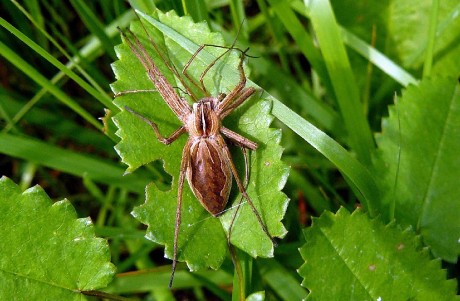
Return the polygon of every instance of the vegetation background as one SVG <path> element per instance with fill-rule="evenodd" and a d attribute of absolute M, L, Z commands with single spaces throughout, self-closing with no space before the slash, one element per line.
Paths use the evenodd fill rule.
<path fill-rule="evenodd" d="M 127 1 L 81 1 L 30 0 L 0 2 L 0 174 L 4 176 L 0 182 L 0 300 L 74 300 L 111 298 L 117 300 L 240 300 L 299 300 L 303 298 L 323 300 L 458 300 L 460 216 L 459 182 L 460 176 L 460 88 L 460 4 L 456 1 L 374 1 L 293 1 L 269 0 L 245 1 L 133 1 L 131 5 L 149 13 L 155 6 L 165 13 L 173 9 L 178 16 L 188 15 L 196 22 L 204 21 L 230 45 L 239 31 L 237 48 L 250 47 L 250 85 L 260 86 L 261 98 L 271 103 L 272 127 L 282 129 L 283 162 L 291 168 L 283 191 L 290 200 L 282 222 L 288 232 L 275 249 L 274 258 L 253 258 L 243 252 L 237 252 L 244 279 L 239 278 L 228 255 L 216 271 L 202 268 L 192 273 L 181 264 L 172 291 L 167 288 L 172 261 L 164 258 L 164 246 L 145 238 L 147 227 L 129 213 L 145 202 L 144 189 L 152 180 L 161 191 L 175 185 L 159 159 L 124 177 L 126 167 L 113 147 L 121 141 L 110 118 L 118 113 L 110 86 L 116 79 L 110 65 L 118 59 L 114 46 L 121 43 L 117 27 L 126 28 L 136 17 Z M 174 39 L 171 28 L 191 24 L 171 16 L 161 19 L 162 33 L 185 50 L 195 25 Z M 279 185 L 283 187 L 286 169 L 274 170 Z M 268 213 L 275 221 L 284 212 Z M 249 110 L 249 115 L 237 114 L 238 118 L 258 116 Z M 214 249 L 204 241 L 199 250 Z M 221 76 L 235 76 L 225 69 Z M 240 119 L 233 120 L 234 126 L 241 127 Z"/>

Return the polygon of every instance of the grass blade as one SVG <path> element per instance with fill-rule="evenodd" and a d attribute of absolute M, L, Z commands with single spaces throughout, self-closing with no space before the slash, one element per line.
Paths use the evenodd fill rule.
<path fill-rule="evenodd" d="M 81 177 L 85 176 L 95 181 L 106 184 L 121 187 L 141 194 L 149 180 L 147 175 L 133 175 L 123 176 L 125 170 L 121 167 L 107 162 L 103 160 L 62 149 L 55 146 L 26 137 L 0 133 L 0 153 L 10 156 L 22 159 L 77 176 Z"/>
<path fill-rule="evenodd" d="M 20 57 L 12 50 L 7 46 L 4 43 L 0 42 L 0 54 L 4 57 L 33 80 L 40 85 L 47 89 L 58 99 L 78 114 L 88 122 L 98 129 L 102 131 L 102 127 L 101 123 L 74 101 L 67 95 L 61 90 L 55 86 L 38 71 Z"/>
<path fill-rule="evenodd" d="M 337 24 L 331 7 L 329 1 L 317 0 L 312 0 L 309 5 L 311 20 L 323 54 L 332 83 L 337 101 L 340 108 L 349 137 L 349 145 L 357 154 L 359 160 L 367 165 L 370 165 L 371 157 L 370 153 L 375 147 L 371 131 L 364 114 L 364 110 L 360 100 L 358 89 L 341 37 L 339 28 Z"/>
<path fill-rule="evenodd" d="M 71 0 L 70 2 L 77 12 L 80 17 L 87 27 L 93 34 L 95 36 L 99 39 L 105 52 L 114 60 L 116 59 L 116 55 L 114 49 L 114 45 L 110 39 L 103 30 L 104 26 L 91 11 L 87 5 L 83 1 L 77 0 Z"/>

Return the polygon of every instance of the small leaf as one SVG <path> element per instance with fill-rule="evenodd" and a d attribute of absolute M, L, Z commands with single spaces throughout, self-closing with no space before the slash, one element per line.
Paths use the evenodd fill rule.
<path fill-rule="evenodd" d="M 364 214 L 358 210 L 351 215 L 343 207 L 334 215 L 326 211 L 320 218 L 313 218 L 313 226 L 304 231 L 306 243 L 299 251 L 306 263 L 299 269 L 299 273 L 304 279 L 302 284 L 310 290 L 307 300 L 453 300 L 456 292 L 456 283 L 452 280 L 446 280 L 446 273 L 441 268 L 439 260 L 430 260 L 428 253 L 423 250 L 419 240 L 410 230 L 402 232 L 393 225 L 384 225 L 377 220 L 371 220 Z"/>
<path fill-rule="evenodd" d="M 173 176 L 172 188 L 168 191 L 161 191 L 152 183 L 146 188 L 146 203 L 134 209 L 133 215 L 147 226 L 147 238 L 164 245 L 166 257 L 172 258 L 177 200 L 177 184 L 183 148 L 187 139 L 185 135 L 167 147 L 159 142 L 150 126 L 124 110 L 124 106 L 129 106 L 156 123 L 164 136 L 168 136 L 182 124 L 157 93 L 138 93 L 124 95 L 115 99 L 115 104 L 123 110 L 113 118 L 119 129 L 117 133 L 122 139 L 116 148 L 123 161 L 129 165 L 128 172 L 156 160 L 163 160 L 165 170 Z M 261 94 L 259 91 L 222 122 L 225 126 L 258 143 L 258 149 L 250 154 L 250 179 L 247 191 L 262 217 L 272 236 L 282 237 L 287 233 L 281 222 L 286 209 L 288 200 L 281 191 L 287 179 L 288 169 L 280 160 L 282 149 L 279 145 L 281 131 L 268 128 L 274 117 L 270 116 L 271 102 L 260 98 Z M 235 211 L 231 209 L 218 218 L 212 217 L 201 205 L 194 196 L 186 183 L 183 190 L 182 219 L 179 238 L 179 260 L 185 260 L 192 271 L 206 267 L 219 268 L 227 253 L 227 232 Z M 173 12 L 163 14 L 158 11 L 158 18 L 148 18 L 142 22 L 150 35 L 163 51 L 162 55 L 173 63 L 180 72 L 194 52 L 181 47 L 184 44 L 193 45 L 195 50 L 202 44 L 224 45 L 222 35 L 215 33 L 211 33 L 204 22 L 196 24 L 188 17 L 179 17 Z M 231 239 L 232 243 L 253 256 L 273 257 L 273 245 L 262 230 L 248 204 L 242 204 L 234 223 Z M 143 89 L 154 89 L 154 84 L 148 80 L 145 70 L 126 45 L 121 45 L 116 48 L 119 60 L 112 65 L 118 80 L 112 86 L 114 92 Z M 218 61 L 204 78 L 205 87 L 213 96 L 220 92 L 227 93 L 235 87 L 239 79 L 237 67 L 240 60 L 238 53 L 233 51 Z M 131 28 L 173 87 L 182 87 L 176 91 L 180 95 L 184 94 L 182 85 L 165 66 L 161 59 L 154 49 L 139 22 L 133 22 Z M 208 65 L 200 59 L 201 54 L 216 57 L 226 49 L 207 46 L 190 65 L 189 72 L 193 78 L 197 79 Z M 244 179 L 244 162 L 239 148 L 230 145 L 234 161 L 239 171 L 240 178 Z M 179 34 L 182 44 L 164 37 L 150 22 L 161 24 L 160 29 Z M 228 206 L 237 205 L 241 196 L 234 184 Z M 192 91 L 198 90 L 191 86 Z"/>
<path fill-rule="evenodd" d="M 110 256 L 107 241 L 95 237 L 93 228 L 90 219 L 86 218 L 78 219 L 72 205 L 66 200 L 60 201 L 53 204 L 44 191 L 38 186 L 33 187 L 22 193 L 19 187 L 6 177 L 1 177 L 0 182 L 0 230 L 0 300 L 80 300 L 84 299 L 80 291 L 94 290 L 100 288 L 106 287 L 115 272 L 115 268 L 110 262 Z"/>
<path fill-rule="evenodd" d="M 436 79 L 425 79 L 417 86 L 409 86 L 395 106 L 390 107 L 390 117 L 383 120 L 382 133 L 377 138 L 379 152 L 376 162 L 375 172 L 379 177 L 383 197 L 382 212 L 388 212 L 394 209 L 394 216 L 399 223 L 413 226 L 422 236 L 425 243 L 432 248 L 433 254 L 454 263 L 460 253 L 460 245 L 458 241 L 460 234 L 460 202 L 458 184 L 460 177 L 460 158 L 458 150 L 460 149 L 460 86 L 456 79 Z"/>

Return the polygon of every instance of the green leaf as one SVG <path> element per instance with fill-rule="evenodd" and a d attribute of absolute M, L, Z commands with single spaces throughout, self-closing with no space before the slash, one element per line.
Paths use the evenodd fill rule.
<path fill-rule="evenodd" d="M 7 59 L 10 63 L 14 65 L 28 76 L 37 83 L 43 87 L 49 90 L 49 92 L 66 105 L 77 113 L 83 118 L 99 130 L 101 128 L 101 124 L 90 114 L 80 106 L 77 102 L 72 99 L 60 89 L 57 87 L 37 70 L 36 68 L 28 63 L 19 56 L 16 52 L 11 49 L 4 43 L 0 42 L 0 54 Z"/>
<path fill-rule="evenodd" d="M 128 173 L 155 160 L 163 160 L 165 170 L 173 176 L 173 183 L 170 191 L 160 191 L 153 182 L 146 189 L 146 203 L 134 209 L 133 215 L 148 226 L 147 238 L 166 246 L 165 253 L 168 258 L 172 258 L 177 198 L 177 184 L 183 147 L 187 138 L 185 135 L 167 147 L 159 142 L 150 126 L 132 114 L 123 110 L 113 118 L 119 129 L 117 133 L 121 139 L 116 148 L 122 159 L 128 166 Z M 279 145 L 281 131 L 268 128 L 273 119 L 270 113 L 272 103 L 260 97 L 262 93 L 258 92 L 253 97 L 223 121 L 225 126 L 258 143 L 258 149 L 250 154 L 250 179 L 247 191 L 262 217 L 272 236 L 282 237 L 287 233 L 281 222 L 285 212 L 288 200 L 281 190 L 285 183 L 289 170 L 280 160 L 282 149 Z M 211 217 L 196 199 L 186 183 L 183 192 L 182 217 L 179 239 L 179 260 L 185 260 L 191 270 L 209 267 L 216 269 L 220 266 L 227 253 L 226 233 L 234 214 L 234 207 L 218 218 Z M 151 36 L 163 51 L 163 55 L 173 62 L 179 72 L 191 57 L 190 51 L 168 38 L 164 38 L 149 22 L 160 25 L 170 31 L 184 37 L 183 41 L 192 40 L 196 49 L 203 44 L 224 45 L 221 35 L 210 32 L 204 23 L 194 24 L 189 17 L 179 17 L 173 13 L 162 14 L 158 11 L 158 21 L 150 17 L 142 22 Z M 249 206 L 243 203 L 233 224 L 231 242 L 236 246 L 253 256 L 273 257 L 273 245 L 262 230 Z M 180 126 L 180 122 L 158 93 L 131 93 L 115 98 L 115 104 L 121 108 L 128 106 L 157 123 L 160 131 L 163 135 L 168 136 Z M 148 80 L 145 70 L 126 45 L 121 45 L 116 48 L 119 60 L 112 65 L 118 80 L 112 86 L 114 92 L 143 89 L 154 89 L 154 84 Z M 205 87 L 214 95 L 220 92 L 228 93 L 237 83 L 239 79 L 237 68 L 240 56 L 234 52 L 218 61 L 205 78 Z M 138 37 L 164 75 L 173 86 L 182 86 L 166 67 L 163 61 L 154 50 L 139 22 L 133 22 L 131 29 Z M 239 148 L 231 147 L 234 161 L 239 171 L 240 178 L 244 178 L 244 162 Z M 197 79 L 208 65 L 197 58 L 190 66 L 190 74 Z M 215 57 L 225 50 L 213 47 L 207 47 L 199 54 Z M 234 186 L 229 201 L 229 208 L 239 202 L 240 195 Z M 182 91 L 178 89 L 178 93 L 182 95 Z"/>
<path fill-rule="evenodd" d="M 73 72 L 71 68 L 74 64 L 69 64 L 65 65 L 63 64 L 44 49 L 39 46 L 32 40 L 9 23 L 5 19 L 0 18 L 0 25 L 9 31 L 29 47 L 36 52 L 42 57 L 52 64 L 57 68 L 64 74 L 76 82 L 79 86 L 85 90 L 90 94 L 96 99 L 101 100 L 101 102 L 109 108 L 113 109 L 115 108 L 111 102 L 109 97 L 106 93 L 101 93 L 94 88 L 86 82 L 74 72 Z M 80 69 L 78 65 L 74 65 L 79 69 L 79 71 L 86 75 L 86 73 Z M 87 78 L 90 82 L 95 83 L 91 79 Z M 71 60 L 72 58 L 67 55 L 68 59 Z"/>
<path fill-rule="evenodd" d="M 294 275 L 296 269 L 291 269 L 275 259 L 263 259 L 257 265 L 264 280 L 275 294 L 280 297 L 281 300 L 303 300 L 307 297 L 307 292 L 300 284 L 297 275 Z M 289 257 L 294 257 L 294 253 L 290 253 Z M 291 252 L 296 252 L 296 251 L 293 247 Z M 278 256 L 279 259 L 282 256 Z"/>
<path fill-rule="evenodd" d="M 358 210 L 351 215 L 342 207 L 335 215 L 326 211 L 320 218 L 313 218 L 313 226 L 303 231 L 307 242 L 300 250 L 302 256 L 306 262 L 299 270 L 299 274 L 304 278 L 303 285 L 311 291 L 307 300 L 453 300 L 456 292 L 456 281 L 446 280 L 446 272 L 440 268 L 440 260 L 431 260 L 427 252 L 423 249 L 419 239 L 410 231 L 401 231 L 393 225 L 383 225 L 379 220 L 371 220 L 364 214 Z"/>
<path fill-rule="evenodd" d="M 373 178 L 368 169 L 357 161 L 355 157 L 329 136 L 296 113 L 270 94 L 264 91 L 263 96 L 274 104 L 271 113 L 280 121 L 291 129 L 320 152 L 337 166 L 343 174 L 347 176 L 359 190 L 357 194 L 362 203 L 371 214 L 375 214 L 372 203 L 379 199 L 378 190 Z M 145 18 L 165 35 L 190 53 L 187 59 L 197 50 L 198 45 L 183 35 L 171 28 L 150 17 L 139 13 Z M 233 87 L 239 78 L 238 74 L 235 70 L 235 66 L 228 64 L 221 67 L 223 76 L 220 81 L 229 87 Z M 213 56 L 207 52 L 202 51 L 195 57 L 198 62 L 204 62 L 206 67 L 213 62 Z M 248 79 L 248 84 L 258 89 L 262 89 Z"/>
<path fill-rule="evenodd" d="M 364 114 L 363 106 L 360 100 L 358 87 L 340 34 L 340 29 L 337 23 L 329 1 L 317 0 L 308 1 L 308 9 L 310 12 L 310 16 L 324 59 L 334 91 L 348 135 L 348 144 L 356 153 L 358 160 L 366 165 L 370 162 L 371 152 L 374 148 L 374 144 L 369 124 Z"/>
<path fill-rule="evenodd" d="M 123 168 L 115 164 L 87 154 L 74 152 L 70 150 L 63 149 L 26 136 L 17 136 L 9 134 L 0 133 L 0 154 L 2 154 L 36 163 L 63 172 L 80 177 L 86 177 L 97 182 L 124 188 L 134 192 L 138 192 L 143 191 L 146 183 L 148 183 L 148 179 L 139 175 L 131 175 L 123 177 Z M 79 135 L 84 136 L 82 130 Z"/>
<path fill-rule="evenodd" d="M 184 0 L 182 2 L 184 10 L 184 15 L 190 15 L 197 22 L 205 20 L 205 21 L 209 22 L 209 18 L 208 13 L 206 2 L 203 0 Z"/>
<path fill-rule="evenodd" d="M 32 187 L 24 192 L 14 183 L 6 177 L 1 177 L 0 182 L 0 233 L 1 240 L 0 249 L 0 300 L 80 300 L 84 299 L 80 291 L 93 290 L 104 287 L 110 282 L 115 271 L 114 267 L 110 262 L 110 254 L 106 240 L 95 237 L 93 227 L 89 218 L 82 218 L 78 219 L 72 205 L 66 200 L 60 201 L 53 204 L 44 191 L 38 186 Z"/>
<path fill-rule="evenodd" d="M 415 7 L 414 2 L 410 0 L 403 0 L 401 1 L 393 1 L 390 10 L 391 12 L 388 24 L 392 44 L 401 60 L 405 68 L 421 68 L 427 54 L 430 22 L 429 23 L 433 0 L 428 0 L 418 1 Z M 456 1 L 439 1 L 439 12 L 435 40 L 433 73 L 453 76 L 457 77 L 460 73 L 460 60 L 458 60 L 460 53 L 460 45 L 458 41 L 460 37 L 460 18 L 457 17 L 460 12 L 460 4 Z"/>
<path fill-rule="evenodd" d="M 431 247 L 434 254 L 454 263 L 460 253 L 458 240 L 460 236 L 460 199 L 458 195 L 458 180 L 460 176 L 460 158 L 457 153 L 460 148 L 460 87 L 456 79 L 424 79 L 419 86 L 409 86 L 395 106 L 390 107 L 390 116 L 382 122 L 382 133 L 376 137 L 379 149 L 375 172 L 379 177 L 383 200 L 380 206 L 385 209 L 380 212 L 394 212 L 394 216 L 399 223 L 413 226 L 423 237 L 425 243 Z"/>
<path fill-rule="evenodd" d="M 246 301 L 261 301 L 265 300 L 265 293 L 264 291 L 261 291 L 253 293 L 246 298 Z"/>
<path fill-rule="evenodd" d="M 103 30 L 104 26 L 98 18 L 84 2 L 72 0 L 70 2 L 75 10 L 89 30 L 98 38 L 102 45 L 105 51 L 112 59 L 116 59 L 115 53 L 113 50 L 113 44 L 110 39 L 108 35 Z"/>

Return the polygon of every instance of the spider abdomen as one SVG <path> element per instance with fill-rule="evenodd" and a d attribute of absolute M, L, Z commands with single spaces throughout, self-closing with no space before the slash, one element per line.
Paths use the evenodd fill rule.
<path fill-rule="evenodd" d="M 222 213 L 227 203 L 231 187 L 232 179 L 231 170 L 226 161 L 221 147 L 215 138 L 200 138 L 195 140 L 190 147 L 190 157 L 186 173 L 188 182 L 191 189 L 196 197 L 207 211 L 216 216 Z"/>

